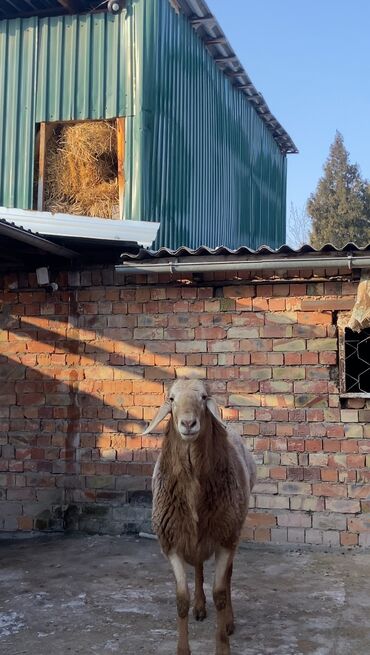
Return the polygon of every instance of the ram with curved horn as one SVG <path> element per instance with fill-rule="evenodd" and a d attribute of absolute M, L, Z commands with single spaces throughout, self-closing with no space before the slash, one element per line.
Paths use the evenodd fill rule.
<path fill-rule="evenodd" d="M 206 618 L 206 600 L 203 588 L 203 563 L 215 554 L 215 574 L 213 590 L 213 597 L 217 612 L 216 655 L 230 655 L 229 636 L 234 631 L 234 621 L 231 600 L 231 580 L 234 556 L 248 509 L 250 494 L 256 478 L 256 467 L 252 456 L 246 449 L 241 437 L 227 428 L 221 419 L 219 409 L 204 383 L 199 380 L 178 380 L 172 386 L 166 400 L 144 433 L 151 433 L 167 415 L 169 418 L 162 449 L 153 474 L 153 525 L 163 552 L 169 559 L 175 576 L 178 620 L 178 640 L 177 655 L 190 655 L 188 635 L 188 616 L 190 604 L 186 565 L 190 563 L 195 569 L 195 591 L 193 613 L 197 621 Z"/>

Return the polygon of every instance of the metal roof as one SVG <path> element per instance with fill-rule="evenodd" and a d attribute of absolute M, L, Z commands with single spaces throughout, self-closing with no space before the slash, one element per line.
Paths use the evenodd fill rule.
<path fill-rule="evenodd" d="M 370 244 L 364 247 L 359 247 L 353 243 L 348 243 L 342 248 L 338 248 L 331 244 L 325 244 L 320 249 L 316 249 L 307 243 L 298 249 L 294 249 L 287 245 L 283 245 L 277 249 L 273 249 L 268 246 L 263 245 L 255 250 L 251 249 L 246 246 L 242 246 L 237 249 L 233 250 L 223 246 L 213 249 L 203 246 L 196 249 L 191 249 L 183 246 L 175 250 L 164 248 L 155 251 L 148 249 L 142 249 L 136 254 L 124 252 L 121 256 L 123 260 L 130 260 L 141 261 L 177 258 L 206 257 L 231 257 L 270 256 L 274 256 L 278 255 L 291 257 L 309 254 L 315 255 L 328 254 L 341 254 L 346 255 L 351 253 L 360 252 L 365 253 L 370 252 Z"/>
<path fill-rule="evenodd" d="M 5 220 L 0 217 L 0 270 L 6 270 L 24 267 L 24 265 L 32 261 L 43 262 L 45 258 L 56 257 L 72 260 L 78 257 L 78 253 L 64 246 L 41 237 L 41 236 Z"/>
<path fill-rule="evenodd" d="M 0 207 L 0 217 L 16 225 L 48 237 L 67 237 L 82 241 L 86 239 L 96 241 L 121 243 L 123 248 L 124 241 L 145 246 L 150 246 L 155 240 L 160 223 L 145 221 L 118 220 L 97 218 L 37 211 L 5 208 Z"/>
<path fill-rule="evenodd" d="M 32 231 L 0 217 L 0 272 L 28 270 L 42 266 L 56 266 L 65 268 L 95 264 L 113 264 L 118 263 L 123 245 L 122 241 L 109 239 L 97 239 L 92 236 L 80 238 L 56 235 L 47 239 Z M 124 246 L 128 252 L 138 252 L 139 246 L 135 243 L 125 242 Z"/>
<path fill-rule="evenodd" d="M 1 0 L 0 5 L 0 19 L 32 16 L 36 15 L 41 16 L 47 16 L 70 13 L 70 11 L 79 12 L 88 11 L 95 8 L 102 3 L 97 0 Z"/>
<path fill-rule="evenodd" d="M 285 153 L 299 153 L 297 148 L 289 135 L 271 112 L 262 94 L 256 89 L 225 35 L 217 20 L 204 0 L 176 0 L 181 10 L 187 17 L 219 67 L 230 80 L 233 85 L 244 93 L 268 128 L 272 133 L 281 150 Z"/>
<path fill-rule="evenodd" d="M 298 153 L 297 148 L 289 135 L 271 112 L 262 94 L 256 89 L 225 35 L 217 20 L 204 0 L 172 0 L 171 4 L 184 14 L 191 24 L 218 66 L 234 87 L 243 92 L 271 133 L 283 153 Z M 43 16 L 62 14 L 88 12 L 106 10 L 108 0 L 0 0 L 0 19 L 34 15 Z"/>
<path fill-rule="evenodd" d="M 4 219 L 0 218 L 0 235 L 11 238 L 15 240 L 32 246 L 37 249 L 59 256 L 69 258 L 74 258 L 79 254 L 72 250 L 56 244 L 49 240 L 45 239 L 39 235 L 31 231 L 17 225 L 9 222 Z"/>
<path fill-rule="evenodd" d="M 304 269 L 317 270 L 335 269 L 340 270 L 366 269 L 370 268 L 370 245 L 360 249 L 356 244 L 349 243 L 344 248 L 339 249 L 329 243 L 318 250 L 306 244 L 297 250 L 285 245 L 276 250 L 262 245 L 257 251 L 244 246 L 234 251 L 224 247 L 213 249 L 203 247 L 193 250 L 184 247 L 174 251 L 163 248 L 158 251 L 141 251 L 135 255 L 125 254 L 121 255 L 123 262 L 116 266 L 116 271 L 125 274 L 136 273 L 140 274 L 157 273 L 178 274 L 187 274 L 229 271 L 241 271 L 258 272 L 263 275 L 268 271 L 274 271 L 280 274 L 289 270 L 300 271 Z"/>

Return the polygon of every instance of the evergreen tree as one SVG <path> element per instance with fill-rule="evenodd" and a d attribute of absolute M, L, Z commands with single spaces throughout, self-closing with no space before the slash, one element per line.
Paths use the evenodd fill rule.
<path fill-rule="evenodd" d="M 307 210 L 312 220 L 311 244 L 318 248 L 329 242 L 340 248 L 351 241 L 360 246 L 370 244 L 370 202 L 369 183 L 361 177 L 357 164 L 351 164 L 349 160 L 349 152 L 345 149 L 342 135 L 337 130 L 334 142 L 331 146 L 329 156 L 324 167 L 324 176 L 319 180 L 316 192 L 310 196 L 307 205 Z"/>

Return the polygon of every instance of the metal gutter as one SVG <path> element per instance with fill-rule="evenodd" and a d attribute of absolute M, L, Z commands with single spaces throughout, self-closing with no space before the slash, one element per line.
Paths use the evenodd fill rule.
<path fill-rule="evenodd" d="M 245 260 L 216 259 L 212 258 L 203 259 L 190 257 L 183 261 L 176 259 L 168 260 L 135 262 L 126 261 L 125 263 L 116 266 L 116 272 L 125 274 L 170 273 L 194 273 L 228 271 L 278 271 L 312 269 L 330 269 L 347 268 L 351 270 L 355 268 L 370 268 L 370 256 L 355 256 L 351 253 L 343 256 L 335 256 L 321 255 L 310 257 L 276 258 L 268 257 Z"/>
<path fill-rule="evenodd" d="M 151 246 L 157 234 L 160 224 L 156 222 L 106 219 L 63 214 L 4 208 L 0 208 L 0 217 L 19 226 L 45 236 L 68 237 L 81 239 L 108 240 L 119 242 L 133 242 L 147 247 Z"/>
<path fill-rule="evenodd" d="M 14 225 L 4 222 L 0 218 L 0 235 L 2 235 L 32 246 L 43 251 L 68 259 L 79 257 L 79 253 L 54 243 L 39 236 Z"/>

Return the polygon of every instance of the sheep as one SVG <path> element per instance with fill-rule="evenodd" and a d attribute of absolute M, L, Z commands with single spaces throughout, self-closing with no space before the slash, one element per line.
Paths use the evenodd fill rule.
<path fill-rule="evenodd" d="M 158 537 L 162 551 L 171 564 L 175 578 L 178 621 L 178 640 L 177 655 L 190 655 L 188 632 L 188 617 L 190 601 L 186 572 L 186 563 L 195 567 L 195 588 L 193 614 L 196 620 L 203 620 L 206 616 L 206 600 L 203 588 L 203 563 L 215 554 L 215 574 L 213 590 L 213 598 L 217 612 L 216 655 L 230 655 L 229 636 L 234 632 L 234 622 L 230 588 L 234 556 L 248 509 L 250 494 L 256 478 L 256 467 L 253 457 L 246 449 L 240 436 L 229 429 L 223 423 L 215 400 L 209 395 L 206 385 L 200 380 L 177 380 L 172 386 L 166 400 L 143 434 L 149 434 L 169 414 L 169 419 L 161 452 L 154 469 L 152 485 L 153 491 L 153 528 Z"/>

